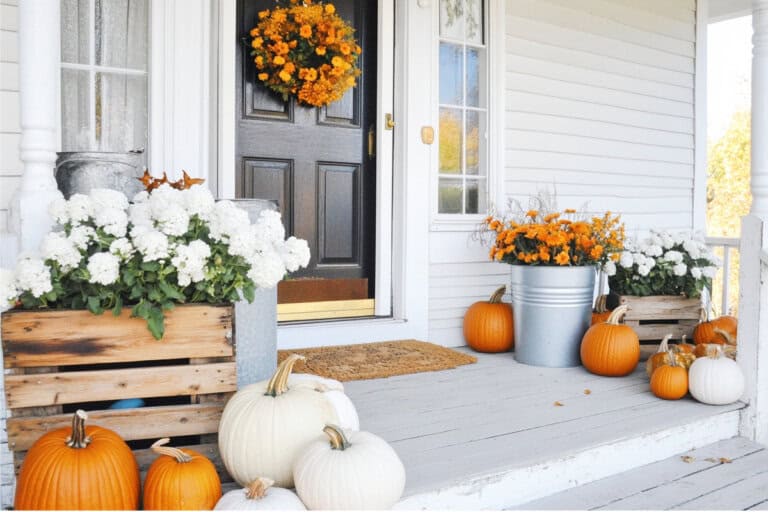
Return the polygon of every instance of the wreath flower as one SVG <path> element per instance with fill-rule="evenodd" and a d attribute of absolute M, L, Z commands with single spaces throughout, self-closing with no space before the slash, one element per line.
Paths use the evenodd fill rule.
<path fill-rule="evenodd" d="M 310 0 L 290 0 L 286 6 L 280 5 L 271 10 L 265 10 L 258 13 L 259 23 L 250 31 L 252 52 L 258 78 L 267 87 L 282 96 L 287 101 L 290 96 L 296 97 L 299 103 L 319 107 L 327 105 L 340 99 L 348 89 L 355 86 L 359 75 L 358 59 L 362 51 L 354 36 L 354 29 L 337 14 L 334 4 L 328 3 L 314 3 Z"/>

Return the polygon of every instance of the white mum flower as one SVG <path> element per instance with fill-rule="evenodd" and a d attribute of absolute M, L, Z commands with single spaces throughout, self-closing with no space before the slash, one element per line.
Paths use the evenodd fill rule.
<path fill-rule="evenodd" d="M 67 201 L 62 198 L 57 198 L 52 201 L 49 206 L 48 211 L 51 218 L 57 223 L 61 225 L 64 225 L 69 222 L 69 215 Z"/>
<path fill-rule="evenodd" d="M 247 211 L 238 208 L 232 201 L 224 200 L 216 203 L 209 223 L 210 237 L 217 241 L 222 241 L 227 239 L 234 234 L 246 229 L 251 225 Z"/>
<path fill-rule="evenodd" d="M 126 238 L 118 238 L 111 243 L 109 249 L 110 253 L 114 254 L 124 260 L 129 258 L 135 253 L 135 249 L 132 243 Z"/>
<path fill-rule="evenodd" d="M 649 266 L 645 265 L 639 265 L 637 271 L 639 275 L 644 277 L 648 275 L 650 271 L 651 270 Z"/>
<path fill-rule="evenodd" d="M 95 225 L 102 228 L 105 233 L 117 237 L 122 237 L 126 234 L 128 222 L 128 216 L 124 210 L 116 208 L 103 208 L 94 211 L 94 221 Z"/>
<path fill-rule="evenodd" d="M 15 278 L 13 271 L 6 269 L 0 269 L 0 313 L 12 308 L 19 296 L 19 289 L 16 287 Z"/>
<path fill-rule="evenodd" d="M 273 210 L 263 210 L 260 214 L 255 224 L 264 237 L 273 243 L 278 242 L 282 242 L 285 238 L 285 230 L 282 222 L 280 213 Z"/>
<path fill-rule="evenodd" d="M 193 282 L 199 282 L 205 279 L 205 271 L 207 260 L 211 255 L 210 246 L 199 240 L 194 240 L 188 245 L 178 245 L 175 249 L 175 255 L 171 260 L 172 265 L 177 269 L 178 284 L 182 286 L 186 286 Z"/>
<path fill-rule="evenodd" d="M 150 193 L 148 201 L 152 207 L 153 214 L 159 212 L 164 207 L 171 204 L 183 205 L 183 197 L 181 191 L 173 188 L 166 184 L 164 184 Z"/>
<path fill-rule="evenodd" d="M 249 262 L 251 267 L 247 275 L 260 288 L 270 288 L 276 286 L 279 281 L 284 277 L 286 270 L 279 255 L 273 252 L 268 252 L 261 254 L 255 254 Z"/>
<path fill-rule="evenodd" d="M 656 265 L 657 264 L 655 259 L 653 258 L 646 258 L 644 264 L 650 268 L 653 269 Z"/>
<path fill-rule="evenodd" d="M 684 263 L 679 263 L 675 265 L 674 264 L 673 271 L 674 275 L 679 276 L 683 276 L 687 274 L 688 268 L 686 264 Z"/>
<path fill-rule="evenodd" d="M 140 230 L 135 235 L 132 231 L 132 240 L 134 245 L 143 256 L 143 261 L 145 262 L 161 260 L 169 257 L 169 242 L 166 235 L 156 230 Z"/>
<path fill-rule="evenodd" d="M 44 239 L 41 246 L 41 252 L 44 259 L 55 261 L 61 267 L 62 271 L 67 272 L 79 266 L 82 257 L 81 253 L 72 241 L 65 236 L 62 232 L 51 232 Z"/>
<path fill-rule="evenodd" d="M 714 278 L 717 272 L 717 268 L 713 266 L 708 266 L 703 268 L 702 267 L 702 272 L 705 277 L 710 279 Z"/>
<path fill-rule="evenodd" d="M 212 194 L 208 188 L 203 186 L 194 186 L 189 189 L 182 191 L 183 204 L 187 212 L 190 216 L 198 215 L 202 219 L 206 220 L 210 218 L 216 203 Z"/>
<path fill-rule="evenodd" d="M 698 259 L 701 255 L 699 244 L 694 240 L 691 239 L 683 241 L 683 246 L 684 250 L 688 253 L 690 257 L 694 259 Z"/>
<path fill-rule="evenodd" d="M 675 244 L 675 240 L 674 239 L 670 234 L 666 233 L 662 233 L 658 236 L 660 236 L 661 242 L 662 247 L 667 250 L 672 248 Z"/>
<path fill-rule="evenodd" d="M 230 254 L 234 256 L 241 256 L 249 260 L 255 253 L 270 249 L 270 244 L 257 229 L 255 224 L 249 226 L 245 226 L 236 232 L 230 234 L 227 251 Z"/>
<path fill-rule="evenodd" d="M 310 250 L 306 240 L 297 238 L 292 236 L 278 246 L 277 250 L 281 257 L 285 267 L 288 272 L 293 272 L 302 267 L 306 267 L 310 259 Z"/>
<path fill-rule="evenodd" d="M 113 254 L 105 252 L 92 254 L 89 259 L 87 265 L 87 269 L 90 275 L 89 282 L 97 284 L 110 285 L 116 282 L 119 278 L 119 271 L 120 261 L 118 257 Z"/>
<path fill-rule="evenodd" d="M 147 202 L 149 198 L 149 193 L 145 190 L 134 195 L 131 202 L 136 204 L 141 203 Z"/>
<path fill-rule="evenodd" d="M 683 260 L 683 254 L 678 251 L 670 250 L 665 253 L 663 260 L 671 262 L 676 263 L 681 263 Z"/>
<path fill-rule="evenodd" d="M 663 250 L 661 246 L 657 245 L 649 245 L 644 252 L 645 252 L 646 255 L 653 257 L 657 257 L 662 255 L 663 254 Z"/>
<path fill-rule="evenodd" d="M 69 239 L 79 250 L 87 250 L 90 242 L 96 238 L 96 232 L 91 226 L 78 225 L 71 229 Z"/>
<path fill-rule="evenodd" d="M 691 274 L 694 279 L 698 279 L 702 277 L 702 270 L 697 267 L 693 267 L 689 270 Z"/>
<path fill-rule="evenodd" d="M 621 267 L 629 269 L 633 267 L 634 262 L 633 254 L 627 251 L 623 251 L 620 256 L 619 263 Z"/>
<path fill-rule="evenodd" d="M 108 209 L 115 209 L 126 210 L 128 207 L 128 200 L 125 194 L 116 190 L 104 188 L 97 188 L 90 191 L 89 196 L 93 205 L 93 209 L 94 213 L 98 213 L 99 210 Z"/>
<path fill-rule="evenodd" d="M 93 212 L 93 205 L 91 200 L 88 196 L 81 194 L 73 194 L 67 202 L 67 211 L 70 222 L 74 224 L 85 222 L 90 218 Z"/>
<path fill-rule="evenodd" d="M 29 291 L 34 297 L 38 298 L 52 290 L 50 269 L 46 266 L 42 260 L 38 258 L 29 257 L 20 259 L 17 265 L 15 274 L 16 276 L 16 286 L 21 291 Z"/>
<path fill-rule="evenodd" d="M 129 206 L 128 213 L 131 224 L 135 226 L 143 226 L 152 227 L 153 225 L 150 206 L 147 202 L 133 203 Z"/>
<path fill-rule="evenodd" d="M 611 260 L 610 260 L 605 263 L 603 269 L 606 275 L 610 277 L 615 275 L 617 270 L 616 263 Z"/>
<path fill-rule="evenodd" d="M 189 228 L 189 216 L 184 207 L 176 203 L 169 203 L 159 210 L 153 203 L 152 208 L 153 217 L 156 221 L 157 228 L 168 236 L 181 236 L 185 234 Z"/>

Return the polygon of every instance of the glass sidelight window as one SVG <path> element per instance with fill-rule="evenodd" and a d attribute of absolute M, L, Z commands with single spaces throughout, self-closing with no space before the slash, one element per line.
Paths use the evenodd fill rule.
<path fill-rule="evenodd" d="M 438 214 L 474 214 L 486 212 L 487 207 L 488 189 L 488 76 L 485 20 L 486 10 L 485 0 L 440 0 L 439 63 L 439 144 Z"/>
<path fill-rule="evenodd" d="M 62 151 L 112 151 L 121 152 L 148 147 L 148 130 L 149 0 L 61 0 L 61 103 Z"/>

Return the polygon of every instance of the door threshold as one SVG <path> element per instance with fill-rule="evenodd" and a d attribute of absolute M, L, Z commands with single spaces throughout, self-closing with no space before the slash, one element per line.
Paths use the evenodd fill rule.
<path fill-rule="evenodd" d="M 277 304 L 277 322 L 305 322 L 317 320 L 357 319 L 363 317 L 375 317 L 375 299 L 359 299 L 355 300 L 342 300 Z"/>

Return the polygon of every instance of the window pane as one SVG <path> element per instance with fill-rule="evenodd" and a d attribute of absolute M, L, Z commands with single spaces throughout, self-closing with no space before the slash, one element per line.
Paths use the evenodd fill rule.
<path fill-rule="evenodd" d="M 483 142 L 485 129 L 481 119 L 485 117 L 479 111 L 466 111 L 465 152 L 465 173 L 471 175 L 476 175 L 481 174 L 482 164 L 481 159 L 484 152 L 484 146 Z"/>
<path fill-rule="evenodd" d="M 461 160 L 462 150 L 462 111 L 458 109 L 440 108 L 439 139 L 439 173 L 453 173 L 460 174 L 462 170 L 462 164 Z"/>
<path fill-rule="evenodd" d="M 440 0 L 440 37 L 460 40 L 464 38 L 464 20 L 465 0 Z"/>
<path fill-rule="evenodd" d="M 101 65 L 122 68 L 147 70 L 148 10 L 148 0 L 95 0 L 96 19 L 95 23 L 96 41 L 96 64 Z"/>
<path fill-rule="evenodd" d="M 463 65 L 462 46 L 445 43 L 440 43 L 440 104 L 462 105 L 463 101 L 463 77 L 464 79 Z"/>
<path fill-rule="evenodd" d="M 143 76 L 96 73 L 96 122 L 95 129 L 97 148 L 102 151 L 114 151 L 121 152 L 145 147 L 147 138 L 148 109 L 147 92 L 147 77 Z"/>
<path fill-rule="evenodd" d="M 89 64 L 89 47 L 90 19 L 89 0 L 61 0 L 61 62 L 85 64 Z"/>
<path fill-rule="evenodd" d="M 486 188 L 486 181 L 484 180 L 477 180 L 467 181 L 466 186 L 466 211 L 463 213 L 471 214 L 475 214 L 487 211 L 486 199 L 487 195 Z"/>
<path fill-rule="evenodd" d="M 466 67 L 467 84 L 466 99 L 466 105 L 476 107 L 486 107 L 485 80 L 487 73 L 485 62 L 485 57 L 486 53 L 484 49 L 467 48 Z"/>
<path fill-rule="evenodd" d="M 89 105 L 88 84 L 89 72 L 67 69 L 62 69 L 61 94 L 62 124 L 62 151 L 80 151 L 92 149 L 90 127 L 91 110 Z"/>
<path fill-rule="evenodd" d="M 439 213 L 462 213 L 462 198 L 463 192 L 462 181 L 459 179 L 450 179 L 441 178 L 439 181 L 439 204 L 438 209 Z"/>
<path fill-rule="evenodd" d="M 466 28 L 465 39 L 470 42 L 478 44 L 483 44 L 484 40 L 483 15 L 483 0 L 466 0 L 465 17 L 465 26 Z"/>

